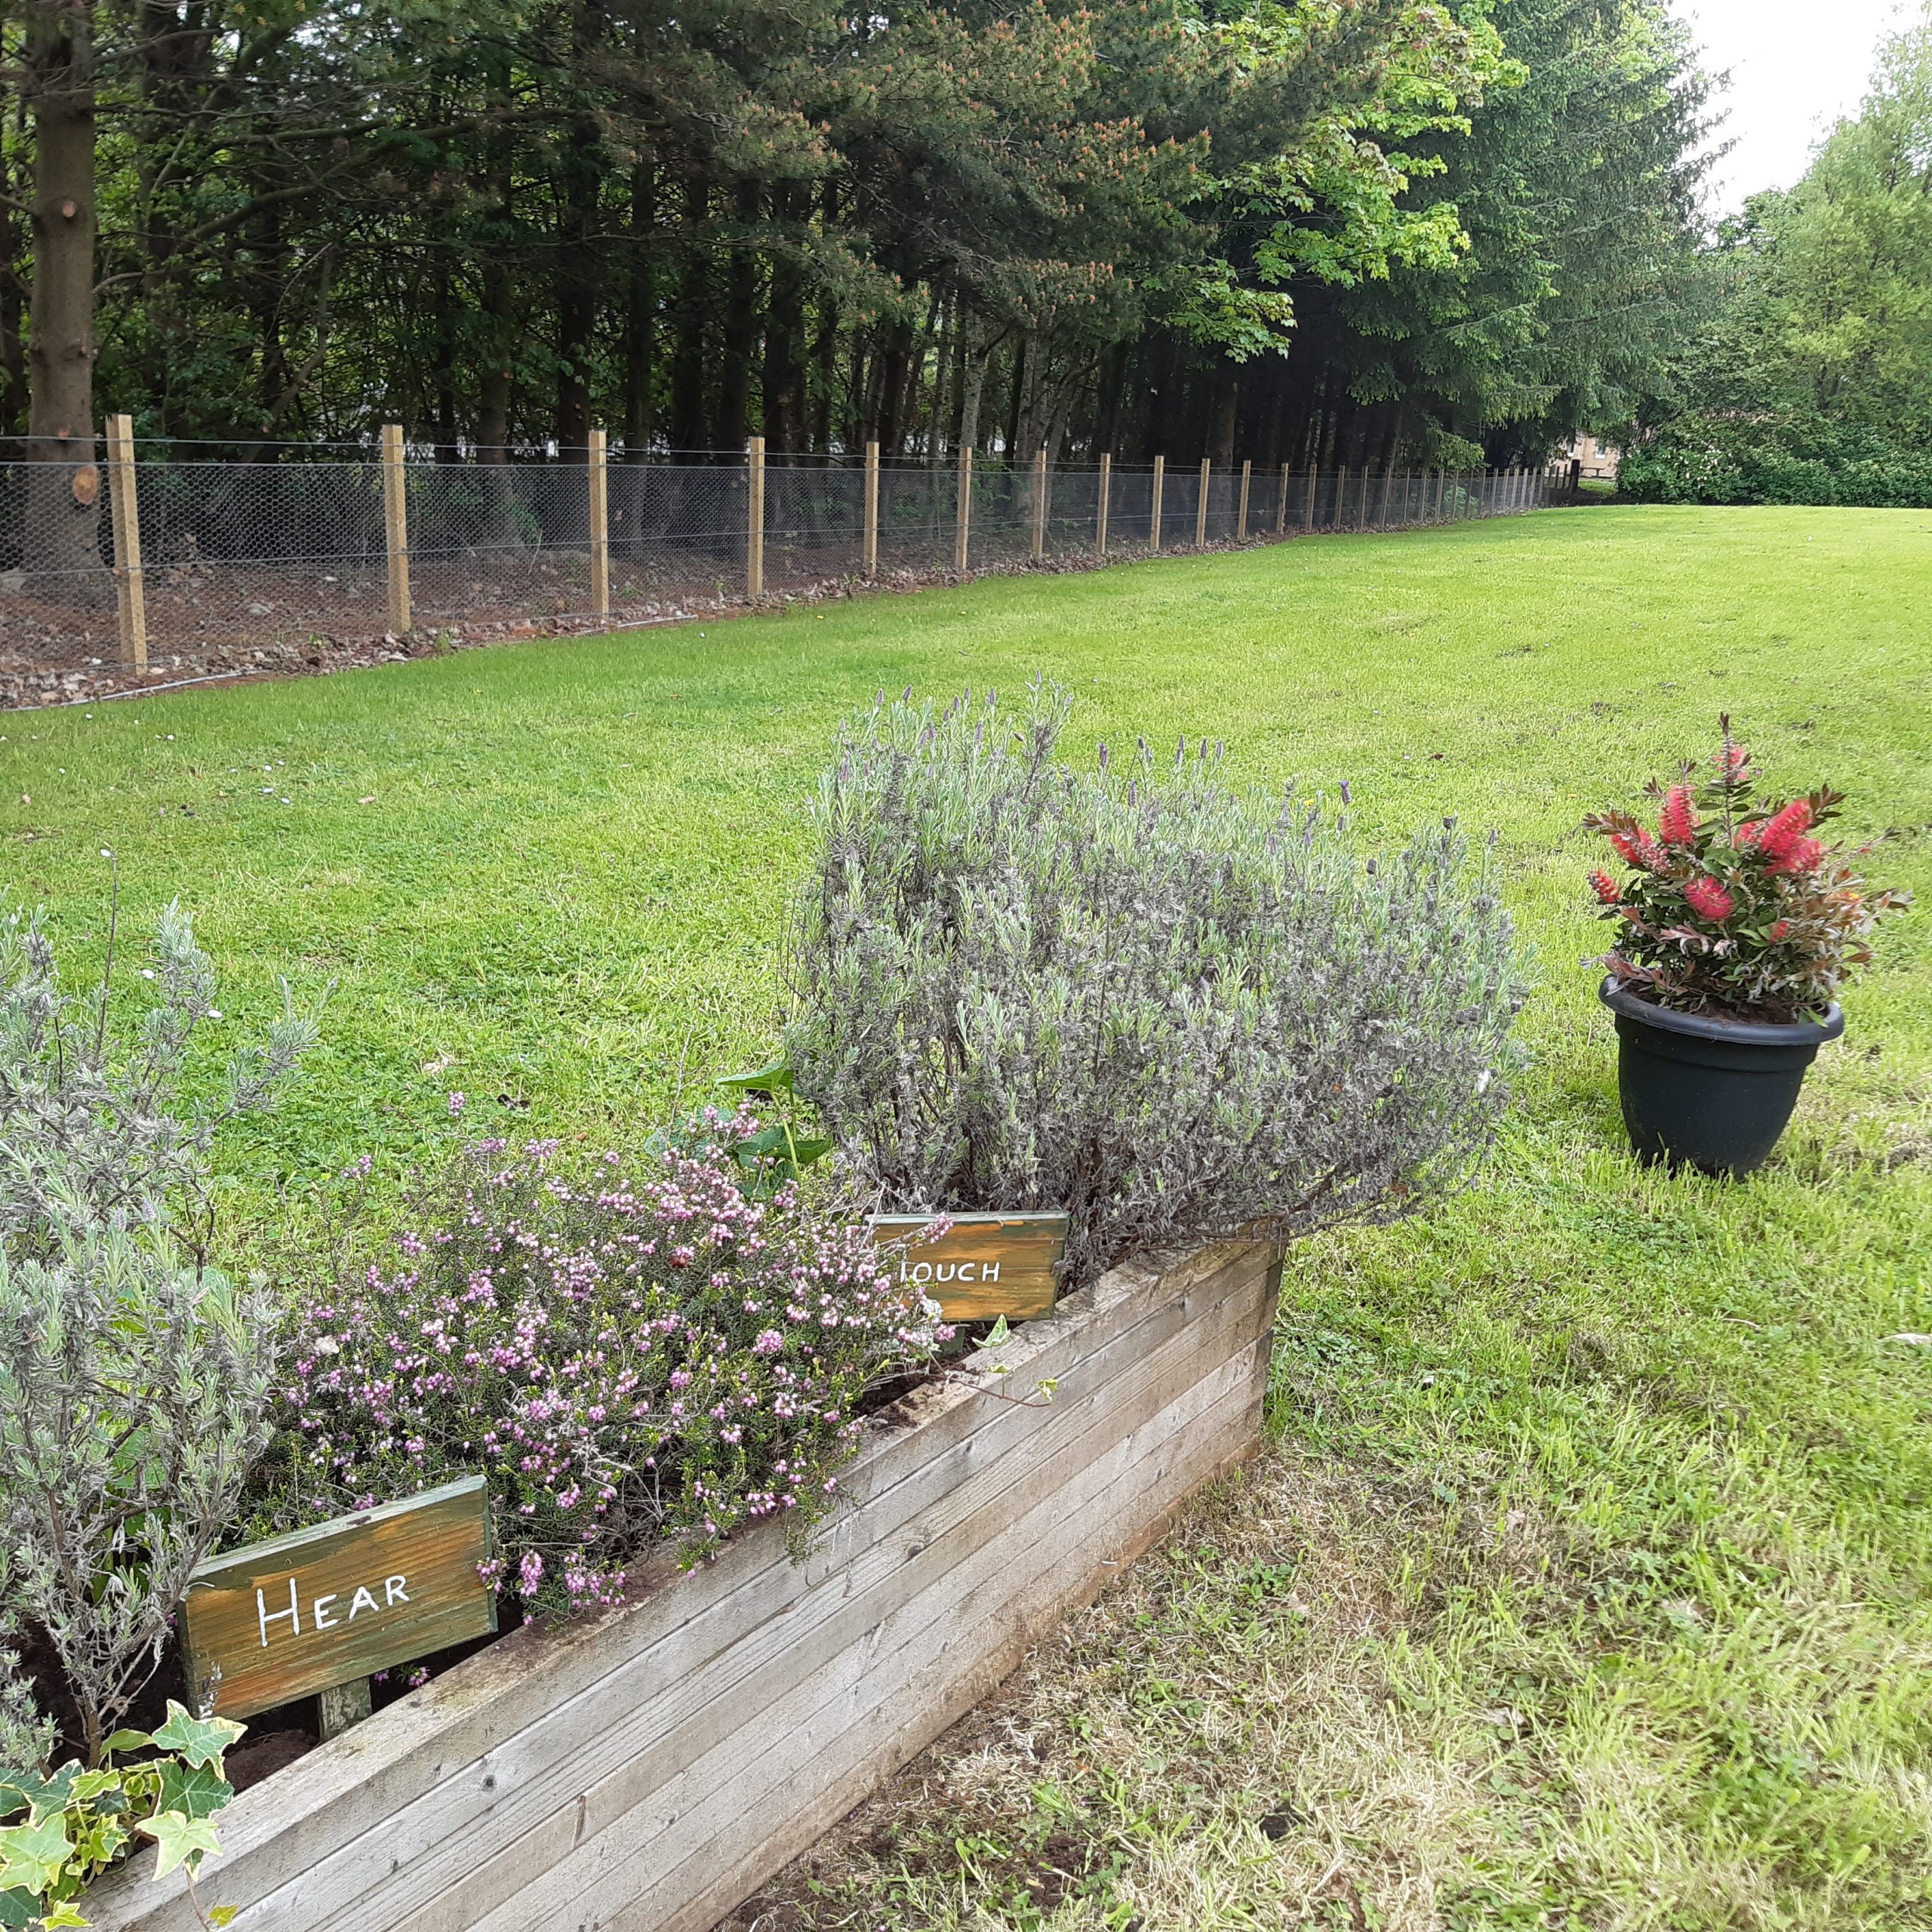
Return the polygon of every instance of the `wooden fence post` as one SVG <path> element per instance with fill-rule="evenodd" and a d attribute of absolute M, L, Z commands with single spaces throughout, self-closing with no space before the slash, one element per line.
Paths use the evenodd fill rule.
<path fill-rule="evenodd" d="M 1343 528 L 1346 509 L 1346 495 L 1349 472 L 1346 465 L 1338 468 L 1335 496 L 1331 511 L 1331 529 Z"/>
<path fill-rule="evenodd" d="M 380 441 L 383 482 L 389 628 L 398 637 L 408 632 L 411 625 L 411 595 L 406 500 L 406 475 L 402 427 L 399 424 L 386 423 L 381 427 Z"/>
<path fill-rule="evenodd" d="M 748 466 L 746 584 L 747 596 L 754 600 L 762 597 L 764 589 L 764 438 L 760 435 L 748 438 Z"/>
<path fill-rule="evenodd" d="M 610 568 L 606 460 L 606 432 L 600 427 L 588 431 L 586 475 L 588 496 L 590 583 L 594 621 L 607 625 L 611 619 Z"/>
<path fill-rule="evenodd" d="M 1306 498 L 1304 530 L 1312 534 L 1315 528 L 1318 504 L 1319 472 L 1318 466 L 1312 466 L 1309 473 Z"/>
<path fill-rule="evenodd" d="M 1278 535 L 1284 534 L 1286 513 L 1291 478 L 1290 466 L 1285 463 L 1282 465 L 1275 532 Z"/>
<path fill-rule="evenodd" d="M 1156 455 L 1153 460 L 1150 539 L 1150 548 L 1156 552 L 1161 548 L 1162 506 L 1164 465 L 1164 456 Z"/>
<path fill-rule="evenodd" d="M 137 484 L 131 415 L 122 414 L 109 416 L 107 423 L 109 475 L 121 658 L 125 666 L 142 672 L 147 669 L 148 654 Z"/>
<path fill-rule="evenodd" d="M 1097 522 L 1097 552 L 1103 557 L 1106 552 L 1110 493 L 1111 454 L 1108 452 L 1100 454 L 1098 488 Z"/>
<path fill-rule="evenodd" d="M 1044 445 L 1036 453 L 1034 469 L 1034 494 L 1032 512 L 1032 555 L 1034 562 L 1041 561 L 1044 558 L 1047 508 L 1048 455 Z"/>
<path fill-rule="evenodd" d="M 1393 479 L 1396 472 L 1395 459 L 1392 454 L 1386 467 L 1380 492 L 1379 527 L 1385 531 L 1388 528 L 1389 518 L 1389 515 Z"/>
<path fill-rule="evenodd" d="M 1211 460 L 1204 457 L 1201 463 L 1196 524 L 1196 547 L 1204 546 L 1207 539 L 1206 536 L 1209 497 Z"/>
<path fill-rule="evenodd" d="M 866 442 L 863 494 L 863 573 L 869 579 L 876 575 L 878 565 L 878 528 L 880 478 L 879 444 L 875 440 Z"/>
<path fill-rule="evenodd" d="M 967 571 L 969 549 L 973 453 L 971 446 L 961 448 L 959 458 L 955 548 L 955 570 L 962 575 Z"/>
<path fill-rule="evenodd" d="M 1244 460 L 1239 489 L 1237 525 L 1237 540 L 1244 542 L 1247 540 L 1252 463 L 1251 460 Z"/>

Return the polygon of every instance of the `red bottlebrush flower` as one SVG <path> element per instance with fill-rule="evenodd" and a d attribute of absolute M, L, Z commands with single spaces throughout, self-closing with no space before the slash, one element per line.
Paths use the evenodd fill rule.
<path fill-rule="evenodd" d="M 1728 918 L 1734 909 L 1734 902 L 1726 888 L 1715 879 L 1707 877 L 1694 881 L 1685 888 L 1685 899 L 1694 912 L 1709 921 L 1718 923 Z"/>
<path fill-rule="evenodd" d="M 1734 836 L 1734 844 L 1739 850 L 1748 850 L 1755 845 L 1761 835 L 1767 820 L 1755 820 L 1739 826 Z"/>
<path fill-rule="evenodd" d="M 1620 894 L 1619 887 L 1607 872 L 1597 869 L 1589 874 L 1589 881 L 1599 900 L 1606 906 L 1615 906 L 1619 903 Z"/>
<path fill-rule="evenodd" d="M 1654 839 L 1641 834 L 1634 838 L 1623 833 L 1611 833 L 1610 837 L 1612 845 L 1627 864 L 1640 869 L 1654 871 L 1660 869 L 1664 857 L 1663 849 Z"/>
<path fill-rule="evenodd" d="M 1821 841 L 1808 838 L 1799 838 L 1767 869 L 1773 873 L 1789 875 L 1808 871 L 1814 868 L 1826 855 L 1826 848 Z"/>
<path fill-rule="evenodd" d="M 1672 786 L 1666 794 L 1660 815 L 1660 829 L 1664 842 L 1669 844 L 1688 844 L 1695 838 L 1697 819 L 1690 789 L 1684 784 Z"/>
<path fill-rule="evenodd" d="M 1756 841 L 1767 856 L 1777 861 L 1784 859 L 1794 850 L 1811 823 L 1811 809 L 1807 801 L 1802 798 L 1792 801 L 1762 826 Z"/>
<path fill-rule="evenodd" d="M 1748 761 L 1749 754 L 1745 747 L 1737 744 L 1727 743 L 1721 749 L 1718 758 L 1718 768 L 1722 777 L 1727 780 L 1734 780 L 1741 774 Z"/>
<path fill-rule="evenodd" d="M 1774 943 L 1781 941 L 1787 934 L 1790 928 L 1790 921 L 1780 918 L 1769 929 L 1768 939 Z"/>

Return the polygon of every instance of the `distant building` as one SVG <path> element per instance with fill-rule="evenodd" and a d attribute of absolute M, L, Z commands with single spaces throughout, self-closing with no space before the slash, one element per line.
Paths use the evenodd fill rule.
<path fill-rule="evenodd" d="M 1564 463 L 1580 463 L 1582 479 L 1601 479 L 1614 481 L 1617 477 L 1621 451 L 1591 432 L 1580 432 L 1572 438 L 1564 455 Z"/>

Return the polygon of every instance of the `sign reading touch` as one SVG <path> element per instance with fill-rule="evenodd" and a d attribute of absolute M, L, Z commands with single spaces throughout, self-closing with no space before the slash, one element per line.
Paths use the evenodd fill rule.
<path fill-rule="evenodd" d="M 1057 1266 L 1064 1253 L 1069 1217 L 1064 1212 L 1038 1214 L 874 1216 L 869 1223 L 880 1242 L 903 1239 L 943 1217 L 952 1223 L 944 1236 L 908 1247 L 900 1260 L 900 1278 L 918 1285 L 939 1305 L 949 1321 L 1034 1318 L 1051 1312 L 1055 1301 Z"/>

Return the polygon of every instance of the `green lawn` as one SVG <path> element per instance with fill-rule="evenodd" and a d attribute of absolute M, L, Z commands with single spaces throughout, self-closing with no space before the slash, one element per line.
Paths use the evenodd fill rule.
<path fill-rule="evenodd" d="M 1894 924 L 1774 1166 L 1743 1186 L 1638 1172 L 1621 1146 L 1609 1025 L 1592 998 L 1581 817 L 1711 744 L 1723 708 L 1775 780 L 1848 789 L 1852 830 L 1896 834 L 1870 863 L 1875 878 L 1932 891 L 1932 512 L 1605 509 L 1029 579 L 594 642 L 522 645 L 321 679 L 1 718 L 12 883 L 48 903 L 78 970 L 100 943 L 110 847 L 121 855 L 125 918 L 180 894 L 223 971 L 230 1027 L 262 1014 L 280 971 L 307 998 L 334 979 L 325 1044 L 295 1096 L 229 1154 L 242 1225 L 366 1150 L 392 1169 L 449 1136 L 448 1089 L 538 1129 L 623 1139 L 773 1035 L 774 940 L 806 847 L 802 805 L 838 715 L 880 688 L 1013 687 L 1043 670 L 1076 688 L 1081 739 L 1206 733 L 1258 781 L 1352 782 L 1363 836 L 1387 839 L 1438 812 L 1499 829 L 1510 898 L 1537 957 L 1523 1035 L 1534 1055 L 1502 1154 L 1480 1188 L 1423 1223 L 1304 1244 L 1287 1270 L 1269 1457 L 1030 1667 L 1011 1694 L 787 1881 L 774 1925 L 1129 1927 L 1932 1927 L 1932 1348 L 1890 1338 L 1932 1331 L 1932 984 L 1923 909 Z"/>

